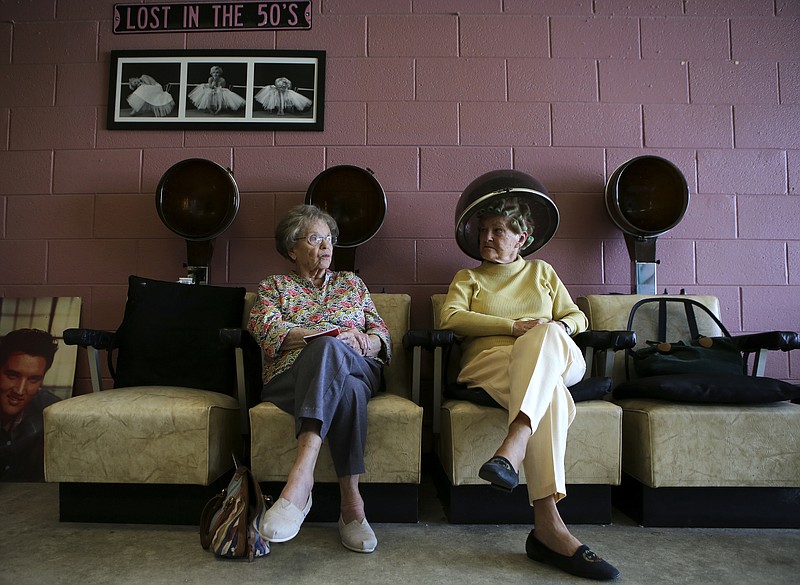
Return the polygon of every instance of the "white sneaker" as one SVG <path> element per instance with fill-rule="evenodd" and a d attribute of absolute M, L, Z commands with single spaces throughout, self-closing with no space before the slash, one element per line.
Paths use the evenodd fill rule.
<path fill-rule="evenodd" d="M 377 548 L 377 539 L 374 532 L 365 518 L 361 520 L 355 520 L 345 525 L 341 515 L 338 522 L 339 530 L 342 544 L 348 549 L 355 552 L 366 553 L 371 553 Z"/>
<path fill-rule="evenodd" d="M 279 498 L 272 507 L 268 510 L 264 516 L 264 521 L 259 531 L 264 538 L 270 542 L 277 543 L 287 542 L 295 537 L 299 532 L 301 526 L 311 508 L 312 502 L 311 493 L 303 510 L 301 510 L 296 506 L 284 498 Z"/>

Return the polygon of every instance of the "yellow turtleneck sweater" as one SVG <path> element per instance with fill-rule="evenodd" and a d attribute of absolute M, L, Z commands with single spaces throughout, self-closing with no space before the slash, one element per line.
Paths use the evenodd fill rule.
<path fill-rule="evenodd" d="M 507 264 L 497 264 L 486 261 L 476 268 L 459 270 L 451 283 L 442 309 L 440 327 L 451 330 L 462 339 L 462 364 L 467 363 L 482 351 L 496 346 L 513 344 L 515 339 L 512 333 L 514 321 L 536 319 L 559 320 L 568 324 L 573 335 L 586 330 L 589 322 L 573 300 L 551 265 L 541 260 L 526 261 L 519 256 L 514 262 Z"/>

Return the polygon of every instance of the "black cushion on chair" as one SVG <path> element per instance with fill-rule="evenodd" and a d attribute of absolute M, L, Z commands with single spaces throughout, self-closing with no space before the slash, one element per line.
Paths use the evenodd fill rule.
<path fill-rule="evenodd" d="M 482 388 L 476 387 L 471 388 L 459 383 L 450 383 L 445 388 L 443 393 L 446 398 L 466 401 L 483 406 L 500 408 L 501 406 L 487 393 Z"/>
<path fill-rule="evenodd" d="M 687 374 L 678 375 L 653 376 L 631 380 L 618 385 L 613 392 L 614 399 L 633 398 L 652 398 L 666 400 L 699 403 L 719 403 L 742 404 L 765 403 L 800 399 L 800 386 L 795 385 L 771 378 L 740 375 L 717 375 Z"/>
<path fill-rule="evenodd" d="M 574 402 L 603 399 L 606 394 L 610 391 L 613 379 L 606 377 L 593 377 L 584 379 L 568 388 Z M 470 388 L 464 385 L 456 383 L 447 384 L 443 394 L 448 398 L 468 401 L 482 406 L 499 407 L 501 406 L 487 393 L 481 388 Z"/>
<path fill-rule="evenodd" d="M 578 402 L 592 400 L 598 400 L 602 399 L 610 392 L 613 380 L 609 377 L 592 377 L 586 378 L 568 388 L 572 396 L 574 402 Z"/>
<path fill-rule="evenodd" d="M 235 358 L 233 350 L 222 344 L 218 333 L 221 328 L 242 327 L 245 289 L 241 287 L 223 287 L 181 284 L 130 276 L 127 302 L 123 321 L 115 336 L 115 346 L 118 350 L 114 377 L 115 387 L 159 385 L 181 386 L 221 392 L 236 396 Z"/>

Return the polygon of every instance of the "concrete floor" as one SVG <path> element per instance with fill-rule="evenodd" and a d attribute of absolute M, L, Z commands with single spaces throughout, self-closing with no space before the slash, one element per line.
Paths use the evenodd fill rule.
<path fill-rule="evenodd" d="M 419 524 L 374 524 L 379 541 L 378 551 L 369 555 L 354 554 L 341 546 L 335 524 L 305 524 L 295 541 L 273 545 L 271 554 L 252 563 L 218 560 L 201 548 L 195 527 L 59 523 L 57 484 L 0 484 L 0 585 L 102 584 L 171 585 L 183 583 L 241 585 L 272 583 L 290 585 L 295 583 L 424 585 L 429 583 L 462 585 L 534 583 L 551 584 L 586 582 L 526 559 L 524 545 L 529 526 L 448 525 L 431 486 L 422 484 Z M 733 529 L 654 529 L 641 527 L 619 514 L 609 526 L 574 525 L 572 532 L 622 571 L 619 584 L 742 584 L 775 585 L 800 583 L 800 530 Z"/>

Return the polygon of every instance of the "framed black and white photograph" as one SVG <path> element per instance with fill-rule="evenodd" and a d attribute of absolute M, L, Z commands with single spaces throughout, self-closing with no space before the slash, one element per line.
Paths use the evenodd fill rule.
<path fill-rule="evenodd" d="M 249 50 L 245 51 L 225 50 L 138 50 L 140 51 L 111 51 L 108 118 L 108 130 L 190 129 L 323 131 L 324 125 L 325 51 Z"/>

